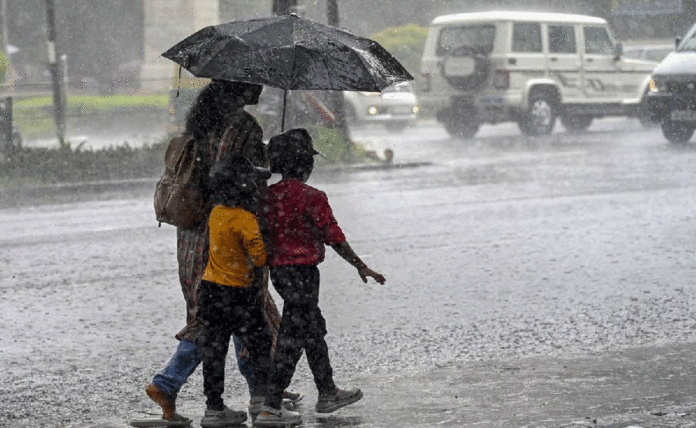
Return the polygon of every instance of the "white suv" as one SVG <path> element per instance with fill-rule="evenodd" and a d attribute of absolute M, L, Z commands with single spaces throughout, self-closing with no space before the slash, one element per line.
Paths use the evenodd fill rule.
<path fill-rule="evenodd" d="M 612 115 L 623 116 L 641 116 L 650 73 L 658 62 L 623 58 L 621 44 L 616 44 L 606 21 L 600 18 L 578 15 L 547 13 L 502 12 L 483 12 L 441 16 L 432 21 L 423 54 L 419 82 L 419 102 L 423 108 L 435 112 L 437 118 L 453 136 L 472 137 L 483 123 L 516 122 L 523 133 L 530 135 L 547 134 L 551 132 L 558 116 L 568 130 L 583 130 L 588 128 L 594 118 Z"/>

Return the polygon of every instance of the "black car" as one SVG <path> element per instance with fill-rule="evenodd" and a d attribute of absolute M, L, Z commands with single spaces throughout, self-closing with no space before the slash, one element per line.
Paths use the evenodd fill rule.
<path fill-rule="evenodd" d="M 689 31 L 684 39 L 678 43 L 676 50 L 668 55 L 653 71 L 649 85 L 648 104 L 650 119 L 661 124 L 663 135 L 671 143 L 680 144 L 688 142 L 696 129 L 696 24 Z"/>

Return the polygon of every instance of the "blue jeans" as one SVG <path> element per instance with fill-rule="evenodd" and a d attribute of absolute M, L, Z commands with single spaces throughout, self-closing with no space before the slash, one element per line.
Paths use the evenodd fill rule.
<path fill-rule="evenodd" d="M 199 347 L 195 344 L 185 340 L 181 340 L 176 350 L 170 357 L 163 367 L 157 372 L 153 378 L 152 383 L 169 396 L 176 397 L 181 388 L 190 376 L 202 362 L 202 358 L 199 352 Z M 237 338 L 233 336 L 233 342 L 237 359 L 237 364 L 240 372 L 245 378 L 249 387 L 250 396 L 258 395 L 252 388 L 255 369 L 253 365 L 250 361 L 246 361 L 240 358 L 240 354 L 242 349 L 242 344 Z"/>

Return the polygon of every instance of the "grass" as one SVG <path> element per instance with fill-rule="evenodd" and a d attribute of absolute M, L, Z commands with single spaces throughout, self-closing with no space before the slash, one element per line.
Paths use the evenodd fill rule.
<path fill-rule="evenodd" d="M 160 176 L 164 168 L 164 154 L 170 139 L 169 135 L 151 144 L 146 144 L 137 148 L 126 145 L 95 150 L 81 150 L 80 147 L 60 149 L 34 148 L 21 148 L 5 156 L 4 162 L 0 159 L 0 189 L 37 187 L 54 184 L 150 178 L 155 179 Z M 328 138 L 317 145 L 317 149 L 326 154 L 328 159 L 316 157 L 317 167 L 329 165 L 369 162 L 374 162 L 378 159 L 374 155 L 347 141 L 338 130 L 321 129 L 322 135 Z"/>
<path fill-rule="evenodd" d="M 0 153 L 0 188 L 25 188 L 64 183 L 108 181 L 160 177 L 164 167 L 163 160 L 170 136 L 137 148 L 125 145 L 97 150 L 82 150 L 80 146 L 60 149 L 33 148 L 23 147 L 6 154 Z M 170 98 L 166 94 L 147 96 L 114 95 L 110 96 L 69 96 L 66 112 L 68 119 L 81 120 L 86 117 L 93 121 L 112 113 L 138 113 L 160 112 L 167 107 Z M 52 117 L 53 105 L 51 97 L 17 99 L 13 106 L 15 123 L 19 126 L 25 139 L 53 137 L 55 133 L 55 124 Z M 376 161 L 377 157 L 350 142 L 340 130 L 317 127 L 314 136 L 317 149 L 326 155 L 328 159 L 316 158 L 318 168 L 327 164 L 339 164 Z"/>
<path fill-rule="evenodd" d="M 169 139 L 167 138 L 153 144 L 137 148 L 126 146 L 112 147 L 94 151 L 87 151 L 66 149 L 22 148 L 9 155 L 0 171 L 0 187 L 10 188 L 23 187 L 32 187 L 50 184 L 117 180 L 158 177 L 162 172 L 164 155 Z"/>
<path fill-rule="evenodd" d="M 68 96 L 66 105 L 65 114 L 67 121 L 84 119 L 85 117 L 96 116 L 112 113 L 138 113 L 157 112 L 166 110 L 170 97 L 166 94 L 156 94 L 143 96 L 121 95 L 100 96 L 94 95 L 86 95 Z M 13 103 L 13 121 L 19 128 L 23 136 L 28 139 L 47 138 L 54 136 L 56 127 L 54 119 L 54 107 L 52 97 L 31 97 L 29 98 L 18 98 Z"/>

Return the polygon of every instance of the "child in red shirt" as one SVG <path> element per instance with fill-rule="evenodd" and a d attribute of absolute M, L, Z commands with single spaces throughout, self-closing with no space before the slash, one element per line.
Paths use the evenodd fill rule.
<path fill-rule="evenodd" d="M 313 155 L 319 153 L 314 150 L 309 133 L 304 129 L 294 129 L 271 138 L 268 148 L 272 172 L 282 173 L 282 180 L 268 188 L 261 203 L 261 214 L 267 227 L 268 247 L 268 263 L 273 284 L 284 301 L 282 318 L 277 340 L 276 359 L 270 376 L 269 389 L 264 408 L 256 420 L 256 424 L 269 426 L 284 422 L 280 409 L 283 390 L 289 386 L 298 361 L 304 350 L 319 393 L 316 411 L 320 413 L 330 413 L 359 400 L 362 396 L 360 389 L 343 390 L 336 387 L 329 359 L 328 348 L 324 338 L 327 333 L 325 321 L 318 306 L 320 277 L 317 265 L 325 259 L 325 245 L 330 246 L 343 258 L 357 269 L 361 278 L 365 283 L 370 276 L 383 285 L 385 281 L 384 276 L 372 270 L 355 254 L 334 217 L 325 193 L 306 184 L 314 165 Z"/>

